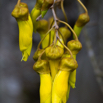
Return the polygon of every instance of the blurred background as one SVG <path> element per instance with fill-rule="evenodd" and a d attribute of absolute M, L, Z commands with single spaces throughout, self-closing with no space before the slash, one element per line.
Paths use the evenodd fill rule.
<path fill-rule="evenodd" d="M 21 57 L 22 57 L 21 53 L 19 49 L 19 35 L 18 26 L 16 21 L 11 15 L 11 13 L 15 6 L 17 2 L 17 0 L 0 0 L 0 103 L 39 103 L 39 87 L 40 83 L 39 80 L 39 76 L 33 69 L 33 67 L 34 61 L 32 57 L 35 51 L 40 40 L 39 34 L 34 34 L 33 37 L 33 45 L 31 54 L 27 62 L 21 62 Z M 77 56 L 77 59 L 79 66 L 77 70 L 77 78 L 76 87 L 75 89 L 71 89 L 70 96 L 70 97 L 67 103 L 103 103 L 103 33 L 102 35 L 103 29 L 103 0 L 81 0 L 86 6 L 88 10 L 90 17 L 90 21 L 83 29 L 79 38 L 83 46 L 82 50 L 81 50 Z M 83 8 L 80 5 L 77 1 L 78 0 L 65 0 L 64 5 L 68 18 L 68 22 L 73 28 L 73 26 L 77 19 L 79 15 L 80 14 L 84 12 Z M 27 3 L 29 7 L 30 12 L 31 11 L 35 4 L 36 0 L 20 0 L 23 2 Z M 62 20 L 64 20 L 64 17 L 60 9 L 57 9 L 57 16 Z M 52 16 L 51 10 L 49 10 L 45 17 L 47 19 L 51 16 Z"/>

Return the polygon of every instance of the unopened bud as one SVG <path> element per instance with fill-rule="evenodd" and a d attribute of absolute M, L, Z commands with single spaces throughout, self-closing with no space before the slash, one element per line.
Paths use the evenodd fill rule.
<path fill-rule="evenodd" d="M 49 64 L 49 62 L 45 60 L 39 60 L 33 65 L 33 69 L 38 73 L 42 74 L 46 74 L 50 73 Z"/>
<path fill-rule="evenodd" d="M 83 26 L 90 21 L 90 18 L 88 14 L 86 13 L 82 13 L 84 14 L 80 14 L 76 22 L 76 24 L 78 27 L 82 27 Z"/>
<path fill-rule="evenodd" d="M 67 43 L 67 46 L 71 51 L 75 56 L 82 48 L 82 43 L 81 45 L 80 41 L 76 40 L 72 40 Z"/>

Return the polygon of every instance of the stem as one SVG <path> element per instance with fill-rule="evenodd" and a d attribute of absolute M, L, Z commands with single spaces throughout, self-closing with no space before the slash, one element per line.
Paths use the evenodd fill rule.
<path fill-rule="evenodd" d="M 74 25 L 73 29 L 77 36 L 78 38 L 81 32 L 83 27 L 79 27 L 75 25 Z M 73 38 L 74 39 L 75 39 L 74 35 Z"/>
<path fill-rule="evenodd" d="M 64 42 L 65 43 L 64 37 L 63 36 L 61 32 L 59 31 L 61 30 L 58 30 L 60 34 L 61 35 Z"/>
<path fill-rule="evenodd" d="M 42 39 L 39 43 L 37 49 L 40 49 L 40 46 L 41 44 L 45 38 L 49 33 L 54 27 L 54 25 L 46 34 L 44 37 L 43 39 L 42 37 Z"/>
<path fill-rule="evenodd" d="M 75 37 L 76 40 L 78 40 L 78 38 L 76 34 L 69 24 L 65 22 L 58 19 L 58 21 L 68 26 L 73 33 Z"/>
<path fill-rule="evenodd" d="M 40 55 L 38 59 L 39 60 L 41 60 L 42 55 L 45 53 L 45 49 Z"/>
<path fill-rule="evenodd" d="M 64 4 L 64 0 L 61 0 L 61 8 L 65 18 L 65 20 L 68 24 L 68 19 L 64 9 L 63 2 Z"/>
<path fill-rule="evenodd" d="M 84 9 L 87 14 L 88 14 L 88 11 L 84 4 L 79 0 L 77 0 Z"/>
<path fill-rule="evenodd" d="M 54 3 L 51 7 L 54 19 L 54 23 L 55 29 L 59 29 L 59 27 L 57 23 L 57 19 L 58 21 L 56 14 L 54 10 Z"/>
<path fill-rule="evenodd" d="M 49 46 L 51 43 L 51 31 L 49 34 Z M 50 29 L 52 27 L 54 20 L 53 20 L 50 26 Z"/>
<path fill-rule="evenodd" d="M 72 58 L 73 58 L 74 60 L 73 55 L 69 48 L 62 43 L 58 37 L 59 42 L 68 50 Z"/>
<path fill-rule="evenodd" d="M 56 37 L 54 43 L 55 45 L 58 37 L 59 39 L 58 31 L 59 27 L 57 23 L 57 19 L 58 21 L 54 8 L 54 4 L 51 6 L 51 7 L 54 19 L 54 24 L 56 32 Z M 56 0 L 54 0 L 54 3 L 55 3 Z"/>
<path fill-rule="evenodd" d="M 17 5 L 19 6 L 21 1 L 22 0 L 18 0 Z"/>
<path fill-rule="evenodd" d="M 57 37 L 56 39 L 56 34 L 55 32 L 54 40 L 54 45 L 56 45 Z M 56 33 L 58 31 L 55 30 Z"/>
<path fill-rule="evenodd" d="M 37 17 L 36 20 L 37 21 L 39 21 L 42 17 L 42 15 L 41 15 Z"/>
<path fill-rule="evenodd" d="M 51 31 L 49 34 L 49 47 L 51 43 Z"/>

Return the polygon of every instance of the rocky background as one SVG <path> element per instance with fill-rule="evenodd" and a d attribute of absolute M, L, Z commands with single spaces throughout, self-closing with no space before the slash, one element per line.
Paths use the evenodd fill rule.
<path fill-rule="evenodd" d="M 21 62 L 21 53 L 19 50 L 19 46 L 18 35 L 19 33 L 17 23 L 15 19 L 11 16 L 11 13 L 17 1 L 18 0 L 0 0 L 0 103 L 39 103 L 39 84 L 40 86 L 39 76 L 33 69 L 32 67 L 34 63 L 32 57 L 40 40 L 39 34 L 34 34 L 33 37 L 33 46 L 31 54 L 27 62 Z M 90 21 L 85 27 L 82 31 L 82 32 L 79 38 L 83 46 L 83 48 L 77 56 L 77 59 L 79 66 L 77 70 L 77 76 L 76 89 L 71 89 L 70 96 L 70 98 L 67 103 L 103 103 L 103 36 L 102 31 L 103 33 L 103 0 L 82 0 L 82 1 L 86 6 L 88 10 L 90 17 Z M 77 19 L 78 15 L 83 12 L 82 8 L 77 1 L 78 0 L 65 0 L 64 5 L 65 5 L 65 9 L 68 17 L 68 23 L 73 27 L 74 24 Z M 27 3 L 29 7 L 30 12 L 35 4 L 36 0 L 20 0 L 23 2 Z M 64 16 L 63 16 L 61 11 L 58 9 L 57 11 L 57 15 L 60 19 L 64 20 Z M 51 10 L 49 10 L 45 17 L 47 19 L 51 16 L 52 16 Z"/>

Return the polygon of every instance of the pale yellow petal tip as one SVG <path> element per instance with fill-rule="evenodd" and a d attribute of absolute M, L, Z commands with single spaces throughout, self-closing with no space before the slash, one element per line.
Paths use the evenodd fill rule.
<path fill-rule="evenodd" d="M 74 89 L 77 87 L 75 86 L 70 86 Z"/>
<path fill-rule="evenodd" d="M 30 55 L 32 46 L 32 41 L 31 43 L 26 50 L 20 52 L 22 52 L 22 57 L 21 61 L 25 61 L 25 63 Z"/>
<path fill-rule="evenodd" d="M 70 80 L 69 82 L 70 86 L 74 89 L 76 88 L 75 83 L 71 82 Z"/>
<path fill-rule="evenodd" d="M 29 55 L 25 52 L 23 54 L 22 52 L 22 57 L 21 61 L 25 61 L 26 62 L 28 58 Z"/>

